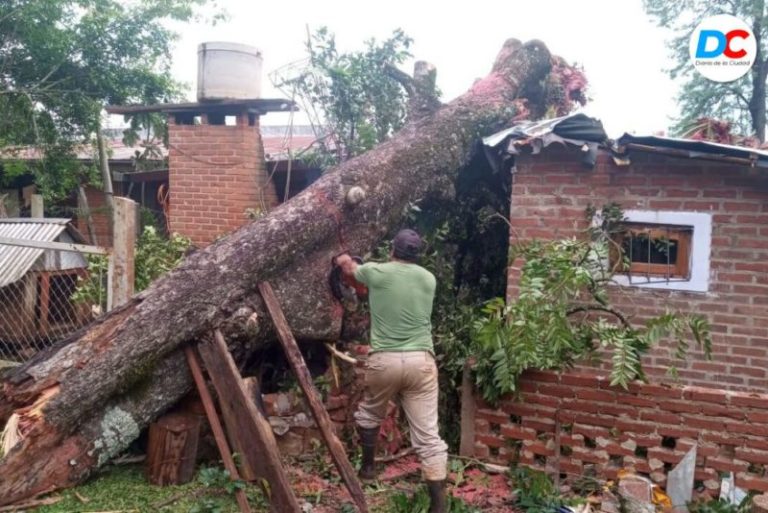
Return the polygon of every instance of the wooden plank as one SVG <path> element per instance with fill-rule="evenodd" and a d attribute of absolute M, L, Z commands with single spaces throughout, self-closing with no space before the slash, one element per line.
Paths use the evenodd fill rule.
<path fill-rule="evenodd" d="M 116 196 L 113 200 L 113 246 L 111 286 L 112 292 L 112 301 L 110 309 L 117 307 L 127 302 L 133 294 L 135 277 L 134 262 L 137 227 L 137 203 L 130 199 Z"/>
<path fill-rule="evenodd" d="M 233 480 L 239 479 L 239 474 L 233 459 L 231 451 L 220 422 L 212 399 L 206 385 L 198 359 L 192 347 L 188 346 L 184 349 L 187 361 L 201 399 L 221 457 L 225 468 L 229 473 Z M 244 490 L 237 490 L 235 494 L 237 502 L 242 513 L 251 513 L 251 509 L 248 503 Z"/>
<path fill-rule="evenodd" d="M 316 423 L 319 428 L 334 461 L 355 503 L 360 511 L 364 513 L 368 512 L 367 504 L 362 487 L 354 470 L 348 459 L 343 446 L 333 430 L 333 426 L 327 411 L 324 406 L 320 395 L 315 387 L 308 369 L 279 303 L 270 284 L 266 282 L 262 282 L 258 285 L 260 293 L 271 316 L 279 338 L 292 368 L 311 410 Z"/>
<path fill-rule="evenodd" d="M 472 363 L 469 359 L 465 364 L 463 369 L 461 391 L 460 435 L 460 447 L 459 452 L 460 456 L 469 457 L 474 457 L 475 429 L 475 417 L 477 408 L 475 398 L 474 380 L 472 378 Z"/>
<path fill-rule="evenodd" d="M 21 239 L 6 237 L 0 237 L 0 245 L 6 245 L 56 250 L 61 251 L 67 251 L 91 254 L 96 254 L 109 255 L 109 249 L 101 247 L 79 244 L 69 243 L 53 242 L 37 241 L 25 239 Z"/>
<path fill-rule="evenodd" d="M 39 334 L 45 336 L 48 334 L 49 328 L 50 302 L 50 275 L 48 272 L 42 271 L 39 276 L 40 283 L 39 302 Z"/>
<path fill-rule="evenodd" d="M 100 168 L 102 180 L 103 190 L 107 206 L 110 210 L 110 214 L 114 215 L 114 203 L 112 181 L 112 177 L 109 170 L 109 158 L 108 160 L 106 145 L 102 134 L 100 130 L 96 130 L 97 148 L 98 147 Z"/>
<path fill-rule="evenodd" d="M 223 418 L 228 430 L 232 435 L 232 442 L 241 452 L 242 458 L 255 474 L 269 482 L 270 510 L 276 513 L 300 513 L 301 510 L 284 470 L 271 426 L 267 420 L 261 413 L 248 393 L 234 361 L 227 348 L 226 343 L 220 331 L 216 330 L 212 341 L 199 343 L 198 350 L 218 396 Z"/>

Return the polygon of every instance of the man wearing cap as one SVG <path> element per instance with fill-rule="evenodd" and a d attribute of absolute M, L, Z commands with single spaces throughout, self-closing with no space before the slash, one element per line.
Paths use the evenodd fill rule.
<path fill-rule="evenodd" d="M 358 264 L 347 255 L 338 256 L 337 263 L 343 271 L 368 287 L 371 318 L 371 352 L 367 362 L 364 397 L 355 415 L 362 448 L 362 464 L 359 476 L 364 479 L 375 479 L 374 457 L 380 425 L 384 418 L 389 400 L 398 397 L 409 421 L 411 442 L 421 461 L 422 474 L 428 486 L 431 500 L 430 513 L 442 513 L 446 511 L 445 486 L 447 467 L 447 445 L 439 436 L 438 413 L 438 374 L 434 356 L 431 328 L 431 315 L 436 283 L 435 277 L 417 263 L 422 244 L 421 238 L 415 231 L 406 229 L 400 231 L 393 241 L 393 247 L 389 262 Z"/>

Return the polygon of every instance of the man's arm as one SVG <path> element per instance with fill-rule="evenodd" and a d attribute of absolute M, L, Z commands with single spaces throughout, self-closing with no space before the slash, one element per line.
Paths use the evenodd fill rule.
<path fill-rule="evenodd" d="M 355 272 L 359 265 L 349 254 L 344 254 L 336 257 L 336 264 L 341 268 L 343 273 L 346 275 L 354 277 L 355 276 Z"/>

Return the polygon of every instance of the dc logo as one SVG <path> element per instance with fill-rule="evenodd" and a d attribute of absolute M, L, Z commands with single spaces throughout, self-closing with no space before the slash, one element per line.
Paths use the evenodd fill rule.
<path fill-rule="evenodd" d="M 743 47 L 737 50 L 731 46 L 732 40 L 746 40 L 752 36 L 747 30 L 736 29 L 731 31 L 726 34 L 717 30 L 700 30 L 696 53 L 696 58 L 715 58 L 723 55 L 731 59 L 738 59 L 747 55 L 747 51 Z M 713 49 L 711 43 L 713 39 L 716 43 Z"/>
<path fill-rule="evenodd" d="M 747 73 L 753 64 L 757 49 L 755 37 L 748 25 L 734 16 L 724 14 L 710 17 L 702 21 L 692 34 L 689 47 L 691 59 L 696 70 L 708 79 L 719 82 L 728 82 L 738 79 Z"/>

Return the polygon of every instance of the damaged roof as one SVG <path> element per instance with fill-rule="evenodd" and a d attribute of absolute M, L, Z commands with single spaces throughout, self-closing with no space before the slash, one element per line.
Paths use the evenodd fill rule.
<path fill-rule="evenodd" d="M 551 119 L 522 122 L 482 139 L 486 156 L 494 169 L 498 170 L 509 155 L 517 155 L 522 147 L 531 148 L 533 154 L 537 154 L 544 148 L 554 143 L 569 144 L 582 147 L 584 151 L 583 163 L 588 166 L 594 166 L 599 146 L 610 146 L 610 141 L 600 121 L 580 113 Z"/>
<path fill-rule="evenodd" d="M 499 147 L 502 143 L 507 142 L 507 151 L 516 154 L 519 147 L 530 146 L 534 153 L 538 153 L 542 148 L 556 142 L 566 142 L 580 145 L 586 143 L 603 143 L 609 140 L 600 121 L 582 114 L 573 114 L 571 115 L 557 118 L 535 121 L 528 121 L 520 123 L 483 139 L 483 145 L 491 147 Z"/>
<path fill-rule="evenodd" d="M 626 133 L 615 141 L 608 138 L 600 121 L 580 113 L 547 120 L 523 122 L 484 138 L 483 143 L 486 153 L 493 166 L 497 164 L 504 155 L 517 155 L 523 147 L 530 148 L 533 154 L 537 154 L 544 148 L 553 143 L 569 144 L 582 147 L 585 154 L 583 161 L 586 165 L 593 165 L 598 147 L 611 152 L 618 164 L 629 164 L 631 150 L 657 153 L 675 157 L 718 161 L 760 168 L 768 168 L 768 151 L 755 148 L 722 144 L 706 141 L 658 136 L 638 136 Z"/>

